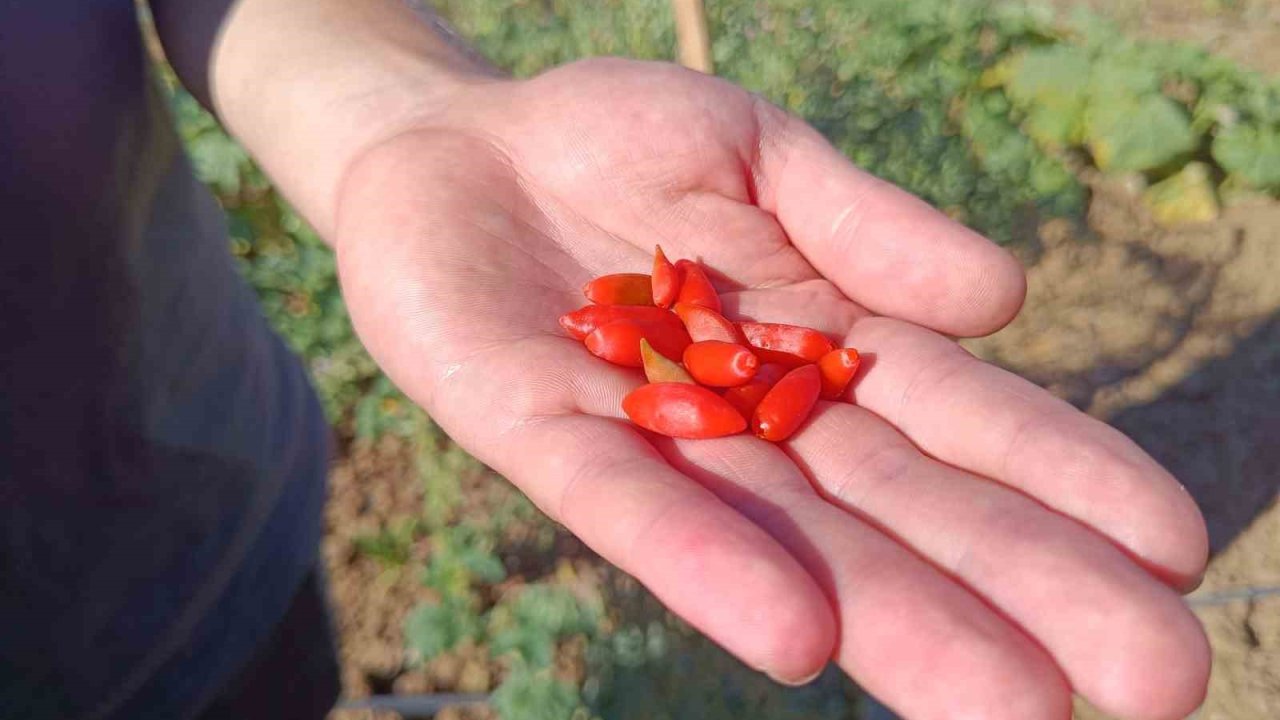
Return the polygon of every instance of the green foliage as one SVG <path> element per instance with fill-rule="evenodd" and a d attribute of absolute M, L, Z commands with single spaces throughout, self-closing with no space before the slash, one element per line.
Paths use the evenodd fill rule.
<path fill-rule="evenodd" d="M 548 668 L 533 669 L 518 663 L 508 674 L 504 681 L 493 693 L 490 703 L 503 720 L 569 720 L 579 714 L 580 696 L 577 688 L 555 678 Z"/>
<path fill-rule="evenodd" d="M 514 653 L 531 666 L 539 667 L 551 665 L 557 639 L 573 635 L 593 633 L 599 623 L 598 614 L 563 586 L 540 584 L 526 587 L 513 602 L 501 604 L 495 608 L 489 619 L 489 631 L 491 639 L 491 651 L 497 656 Z"/>
<path fill-rule="evenodd" d="M 1105 171 L 1142 171 L 1163 167 L 1194 150 L 1199 143 L 1188 110 L 1161 94 L 1162 73 L 1142 54 L 1130 47 L 1109 45 L 1094 48 L 1063 43 L 1032 48 L 1009 57 L 997 73 L 987 76 L 1005 87 L 1008 96 L 1022 115 L 1022 126 L 1027 135 L 1052 152 L 1076 146 L 1088 145 L 1098 166 Z"/>
<path fill-rule="evenodd" d="M 354 544 L 358 552 L 373 558 L 385 568 L 399 568 L 409 561 L 413 544 L 419 535 L 420 521 L 412 520 L 392 527 L 388 527 L 375 534 L 365 535 L 355 538 Z"/>
<path fill-rule="evenodd" d="M 1212 148 L 1213 158 L 1229 173 L 1243 180 L 1250 186 L 1280 194 L 1280 127 L 1263 127 L 1239 125 L 1222 130 L 1215 139 Z"/>
<path fill-rule="evenodd" d="M 988 85 L 1002 87 L 1015 106 L 1023 130 L 1050 153 L 1076 146 L 1087 147 L 1099 168 L 1105 171 L 1142 171 L 1158 178 L 1178 174 L 1189 162 L 1211 160 L 1218 164 L 1226 186 L 1280 192 L 1280 86 L 1193 46 L 1172 43 L 1140 42 L 1120 35 L 1114 27 L 1085 14 L 1076 20 L 1075 34 L 1068 39 L 1015 52 L 988 74 Z"/>
<path fill-rule="evenodd" d="M 509 661 L 509 671 L 494 693 L 493 704 L 504 720 L 539 718 L 566 720 L 581 707 L 577 688 L 557 680 L 550 674 L 558 643 L 573 635 L 594 636 L 600 626 L 600 611 L 562 586 L 549 583 L 528 584 L 502 597 L 494 606 L 485 609 L 478 588 L 499 583 L 507 576 L 500 560 L 493 552 L 493 541 L 483 530 L 471 525 L 461 524 L 441 528 L 432 534 L 432 551 L 422 582 L 437 593 L 440 600 L 417 607 L 406 620 L 404 630 L 406 643 L 414 657 L 426 661 L 454 648 L 465 639 L 487 644 L 492 655 Z"/>
<path fill-rule="evenodd" d="M 480 463 L 451 441 L 441 429 L 428 419 L 418 425 L 413 436 L 414 445 L 416 449 L 416 466 L 424 488 L 424 500 L 423 519 L 427 527 L 433 530 L 445 527 L 454 521 L 455 511 L 462 501 L 461 479 L 466 475 L 482 472 L 484 468 Z"/>
<path fill-rule="evenodd" d="M 243 176 L 248 175 L 260 184 L 262 178 L 251 169 L 248 156 L 241 147 L 224 133 L 215 119 L 205 111 L 191 95 L 180 91 L 173 95 L 171 104 L 180 134 L 197 176 L 223 196 L 238 195 L 243 187 Z"/>
<path fill-rule="evenodd" d="M 562 63 L 587 56 L 620 55 L 643 59 L 670 59 L 675 43 L 669 0 L 593 0 L 589 2 L 558 0 L 479 2 L 472 0 L 439 0 L 433 4 L 487 57 L 522 78 Z"/>
<path fill-rule="evenodd" d="M 1135 171 L 1152 170 L 1166 166 L 1195 149 L 1200 139 L 1193 133 L 1186 112 L 1167 98 L 1156 94 L 1143 97 L 1123 96 L 1091 106 L 1086 120 L 1088 143 L 1097 166 L 1104 171 Z"/>
<path fill-rule="evenodd" d="M 388 433 L 404 437 L 411 437 L 426 421 L 424 414 L 398 390 L 385 375 L 376 375 L 365 394 L 356 403 L 354 411 L 354 425 L 357 437 L 374 438 Z"/>
<path fill-rule="evenodd" d="M 420 605 L 405 619 L 404 634 L 406 645 L 417 658 L 430 659 L 450 650 L 464 640 L 478 638 L 482 631 L 482 623 L 474 608 L 463 598 L 448 596 L 438 603 Z"/>
<path fill-rule="evenodd" d="M 424 604 L 415 609 L 405 621 L 404 632 L 407 646 L 419 659 L 430 659 L 453 648 L 464 639 L 478 640 L 484 637 L 481 601 L 476 589 L 481 585 L 501 582 L 507 576 L 501 561 L 493 552 L 493 541 L 475 528 L 466 525 L 441 527 L 431 534 L 431 554 L 422 576 L 422 583 L 436 592 L 439 598 L 437 602 Z"/>
<path fill-rule="evenodd" d="M 1047 177 L 1057 162 L 1023 140 L 1017 127 L 1010 123 L 975 123 L 967 126 L 980 134 L 975 138 L 966 134 L 966 100 L 978 91 L 983 74 L 1013 42 L 1040 42 L 1043 36 L 1032 12 L 993 3 L 927 0 L 904 3 L 881 0 L 853 3 L 794 2 L 712 4 L 711 12 L 716 58 L 724 75 L 758 91 L 808 120 L 859 165 L 916 193 L 948 213 L 1001 240 L 1011 240 L 1013 219 L 1025 207 L 1051 212 L 1079 212 L 1082 195 L 1074 179 L 1060 168 L 1056 183 L 1044 183 L 1045 192 L 1027 186 L 1026 175 L 1034 165 Z M 972 152 L 975 141 L 994 151 L 986 154 Z"/>
<path fill-rule="evenodd" d="M 1009 97 L 1025 114 L 1023 128 L 1032 139 L 1049 148 L 1065 148 L 1079 143 L 1085 138 L 1084 119 L 1089 97 L 1090 57 L 1080 48 L 1058 45 L 1053 45 L 1034 49 L 1013 58 L 1000 68 L 1008 77 L 1006 88 Z"/>
<path fill-rule="evenodd" d="M 431 535 L 431 556 L 423 575 L 423 584 L 435 590 L 445 597 L 464 596 L 477 584 L 494 584 L 505 579 L 506 573 L 501 561 L 493 552 L 494 540 L 476 528 L 468 525 L 456 525 L 439 529 Z"/>

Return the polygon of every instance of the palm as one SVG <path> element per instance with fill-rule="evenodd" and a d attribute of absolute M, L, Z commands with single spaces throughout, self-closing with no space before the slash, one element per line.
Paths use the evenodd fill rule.
<path fill-rule="evenodd" d="M 1202 568 L 1205 544 L 1198 514 L 1170 477 L 1123 438 L 1018 379 L 977 362 L 925 326 L 958 334 L 991 330 L 1016 310 L 1022 282 L 1004 256 L 909 198 L 854 171 L 807 130 L 726 83 L 658 66 L 611 62 L 569 67 L 530 82 L 483 87 L 453 112 L 470 120 L 409 133 L 371 152 L 348 178 L 337 237 L 344 283 L 361 335 L 389 374 L 463 445 L 517 483 L 546 511 L 655 591 L 667 604 L 745 660 L 785 680 L 812 674 L 830 657 L 908 717 L 1066 718 L 1069 686 L 1119 714 L 1171 718 L 1196 703 L 1207 673 L 1203 635 L 1165 583 L 1185 586 Z M 555 318 L 582 303 L 579 287 L 595 274 L 644 270 L 656 241 L 673 256 L 698 258 L 720 275 L 728 313 L 815 326 L 876 357 L 856 391 L 860 407 L 827 403 L 785 448 L 745 436 L 708 441 L 673 441 L 646 436 L 619 419 L 621 397 L 642 381 L 638 374 L 597 361 L 557 330 Z"/>

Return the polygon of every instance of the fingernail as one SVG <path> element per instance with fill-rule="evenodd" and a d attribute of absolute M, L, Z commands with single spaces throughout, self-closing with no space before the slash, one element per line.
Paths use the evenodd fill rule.
<path fill-rule="evenodd" d="M 787 679 L 779 677 L 771 673 L 768 673 L 769 677 L 778 683 L 790 687 L 798 687 L 806 685 L 817 679 L 825 669 L 825 665 L 808 676 L 798 679 Z"/>

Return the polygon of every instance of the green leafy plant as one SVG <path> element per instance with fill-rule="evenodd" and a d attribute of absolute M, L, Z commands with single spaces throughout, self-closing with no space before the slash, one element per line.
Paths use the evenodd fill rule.
<path fill-rule="evenodd" d="M 1213 158 L 1232 176 L 1244 181 L 1246 185 L 1280 195 L 1280 126 L 1263 127 L 1238 124 L 1223 128 L 1217 135 L 1212 146 Z"/>
<path fill-rule="evenodd" d="M 493 539 L 471 525 L 456 525 L 437 530 L 431 537 L 431 557 L 422 577 L 423 584 L 447 597 L 465 594 L 477 583 L 492 584 L 505 580 L 506 573 L 501 561 L 493 552 Z"/>
<path fill-rule="evenodd" d="M 357 551 L 378 561 L 384 568 L 391 569 L 403 566 L 410 560 L 413 543 L 419 535 L 421 522 L 414 520 L 410 520 L 391 527 L 384 528 L 378 533 L 359 536 L 353 541 Z"/>
<path fill-rule="evenodd" d="M 420 605 L 407 617 L 404 629 L 405 642 L 413 655 L 420 659 L 430 659 L 451 650 L 464 640 L 480 638 L 483 625 L 474 607 L 464 598 L 447 596 L 437 603 Z"/>
<path fill-rule="evenodd" d="M 506 574 L 500 560 L 493 553 L 491 540 L 477 527 L 463 524 L 442 528 L 432 535 L 432 554 L 423 576 L 423 583 L 437 593 L 440 600 L 419 606 L 407 618 L 404 629 L 406 643 L 413 657 L 426 661 L 452 650 L 465 640 L 486 644 L 492 656 L 507 663 L 507 674 L 495 690 L 492 703 L 504 719 L 542 718 L 565 720 L 581 708 L 578 688 L 554 677 L 552 668 L 558 644 L 571 636 L 593 637 L 599 628 L 598 611 L 562 586 L 550 583 L 528 584 L 502 598 L 486 610 L 477 588 L 502 581 Z"/>
<path fill-rule="evenodd" d="M 585 717 L 578 688 L 556 678 L 549 668 L 532 669 L 520 662 L 509 671 L 505 679 L 492 695 L 491 704 L 503 720 L 569 720 L 577 715 Z"/>
<path fill-rule="evenodd" d="M 497 656 L 513 653 L 530 666 L 541 667 L 551 665 L 556 642 L 565 637 L 577 634 L 589 635 L 595 631 L 599 622 L 598 614 L 563 587 L 557 585 L 539 584 L 526 587 L 512 602 L 499 604 L 489 616 L 489 633 L 491 640 L 491 651 Z"/>

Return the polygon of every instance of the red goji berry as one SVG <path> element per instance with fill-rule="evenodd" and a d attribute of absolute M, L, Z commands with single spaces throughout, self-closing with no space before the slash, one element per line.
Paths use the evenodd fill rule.
<path fill-rule="evenodd" d="M 678 303 L 672 308 L 684 324 L 694 342 L 709 340 L 715 340 L 746 345 L 747 342 L 738 327 L 718 312 L 704 306 L 685 303 Z"/>
<path fill-rule="evenodd" d="M 652 298 L 655 305 L 664 308 L 670 307 L 678 295 L 680 287 L 680 273 L 672 263 L 667 259 L 660 246 L 655 246 L 655 254 L 652 275 Z"/>
<path fill-rule="evenodd" d="M 832 350 L 819 360 L 818 365 L 821 376 L 821 397 L 828 399 L 836 399 L 842 395 L 860 366 L 860 357 L 856 349 L 850 348 Z"/>
<path fill-rule="evenodd" d="M 755 410 L 763 398 L 774 385 L 788 372 L 788 368 L 774 363 L 765 363 L 759 367 L 754 377 L 746 384 L 725 390 L 722 396 L 745 417 L 752 417 Z"/>
<path fill-rule="evenodd" d="M 684 365 L 691 376 L 700 384 L 715 387 L 733 387 L 747 383 L 755 374 L 759 365 L 759 360 L 751 351 L 741 345 L 715 340 L 690 343 L 684 350 L 683 356 Z"/>
<path fill-rule="evenodd" d="M 626 396 L 622 404 L 624 412 L 635 424 L 654 432 L 675 438 L 701 439 L 727 436 L 743 431 L 746 427 L 746 421 L 728 402 L 712 391 L 697 385 L 678 383 L 658 383 L 641 386 Z"/>
<path fill-rule="evenodd" d="M 598 277 L 583 286 L 583 294 L 594 303 L 602 305 L 653 305 L 652 282 L 650 275 L 634 273 L 621 273 Z"/>
<path fill-rule="evenodd" d="M 559 317 L 559 325 L 573 337 L 578 340 L 582 340 L 598 328 L 611 322 L 622 320 L 657 323 L 683 327 L 679 319 L 668 311 L 651 306 L 605 305 L 588 305 Z"/>
<path fill-rule="evenodd" d="M 588 350 L 593 354 L 615 364 L 639 368 L 643 366 L 640 345 L 641 339 L 647 339 L 654 349 L 670 358 L 681 356 L 685 347 L 691 342 L 683 328 L 664 324 L 619 320 L 602 326 L 587 336 L 584 342 Z"/>
<path fill-rule="evenodd" d="M 810 364 L 791 370 L 767 392 L 754 411 L 752 425 L 754 433 L 763 439 L 775 442 L 783 441 L 790 437 L 810 415 L 821 391 L 821 374 L 816 365 Z"/>
<path fill-rule="evenodd" d="M 690 260 L 681 260 L 675 265 L 680 272 L 681 282 L 677 302 L 703 306 L 718 312 L 721 310 L 721 302 L 713 286 L 700 265 Z"/>
<path fill-rule="evenodd" d="M 813 329 L 794 325 L 775 323 L 742 322 L 738 325 L 750 345 L 757 350 L 762 360 L 766 362 L 774 362 L 794 367 L 801 363 L 816 363 L 825 355 L 835 349 L 834 345 L 821 333 Z"/>

